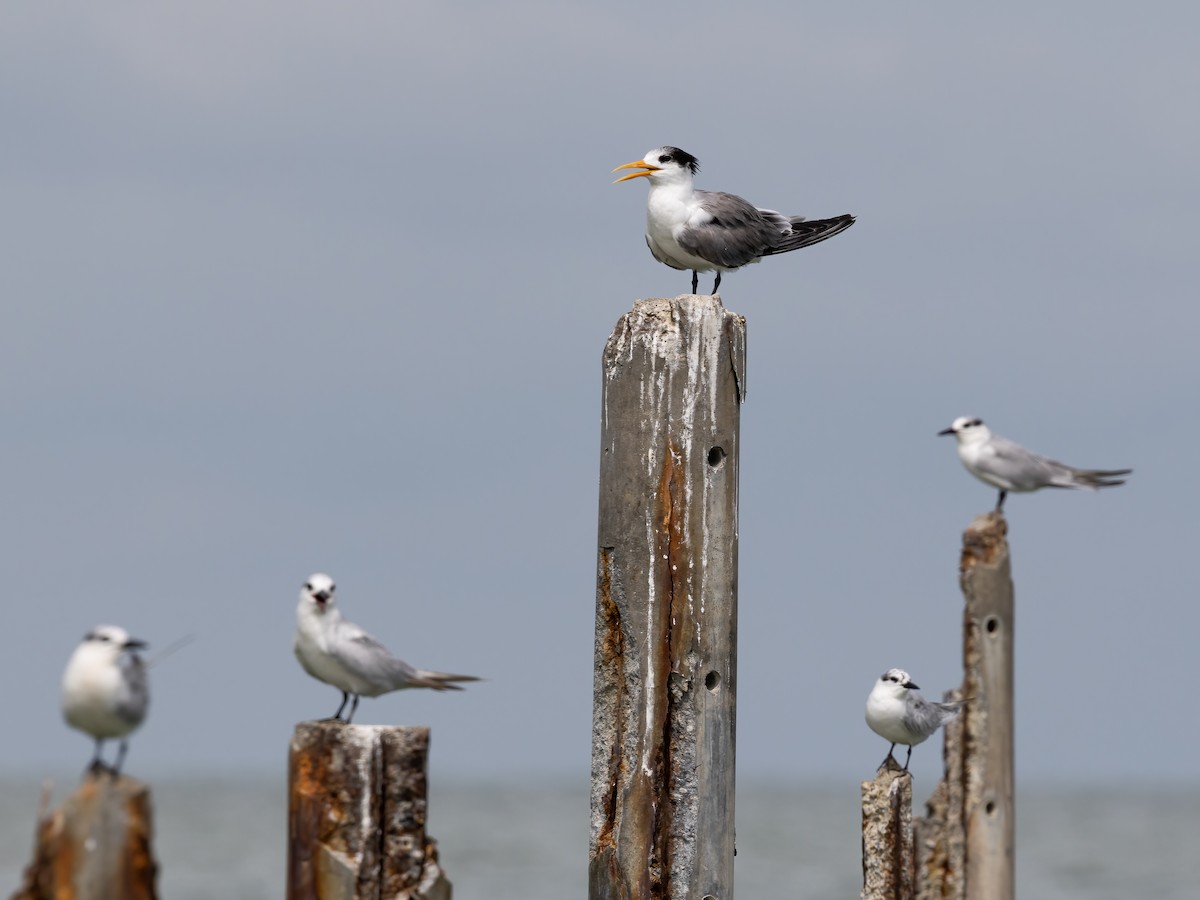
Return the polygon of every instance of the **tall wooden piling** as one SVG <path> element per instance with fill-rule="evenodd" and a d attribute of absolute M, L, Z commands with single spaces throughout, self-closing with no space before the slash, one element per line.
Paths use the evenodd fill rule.
<path fill-rule="evenodd" d="M 298 723 L 290 746 L 289 777 L 287 900 L 363 900 L 387 897 L 396 900 L 451 900 L 451 887 L 439 865 L 435 840 L 426 836 L 428 728 L 419 727 L 362 726 L 325 721 Z"/>
<path fill-rule="evenodd" d="M 126 776 L 115 777 L 105 770 L 90 773 L 57 810 L 40 816 L 33 858 L 24 874 L 23 883 L 12 896 L 12 900 L 151 900 L 157 898 L 150 791 L 146 784 Z"/>
<path fill-rule="evenodd" d="M 917 824 L 918 898 L 968 898 L 972 900 L 1011 900 L 1015 894 L 1014 719 L 1013 649 L 1014 595 L 1006 534 L 1008 525 L 1001 514 L 993 512 L 977 517 L 964 532 L 959 579 L 964 597 L 964 679 L 962 689 L 951 693 L 946 699 L 970 699 L 961 717 L 946 730 L 945 774 L 929 803 L 928 817 Z"/>
<path fill-rule="evenodd" d="M 1012 900 L 1015 894 L 1014 721 L 1014 671 L 1013 658 L 1014 594 L 1006 535 L 1007 523 L 1001 514 L 991 513 L 976 519 L 966 531 L 959 574 L 966 604 L 964 618 L 964 695 L 978 699 L 967 705 L 964 717 L 963 748 L 967 778 L 965 797 L 968 890 L 971 900 Z"/>
<path fill-rule="evenodd" d="M 745 319 L 724 309 L 718 296 L 687 296 L 639 301 L 618 323 L 604 350 L 603 367 L 589 883 L 589 900 L 733 900 L 737 541 L 740 404 L 745 392 Z"/>

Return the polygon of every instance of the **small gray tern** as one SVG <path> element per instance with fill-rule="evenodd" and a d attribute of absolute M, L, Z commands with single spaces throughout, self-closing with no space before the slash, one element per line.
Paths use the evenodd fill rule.
<path fill-rule="evenodd" d="M 88 633 L 73 653 L 64 672 L 62 705 L 64 717 L 69 725 L 92 736 L 95 741 L 95 752 L 89 768 L 92 772 L 107 769 L 115 775 L 119 773 L 128 749 L 127 736 L 141 724 L 147 712 L 149 697 L 145 666 L 136 651 L 147 646 L 144 642 L 131 638 L 123 628 L 101 624 Z M 121 739 L 115 765 L 106 767 L 101 754 L 104 739 Z"/>
<path fill-rule="evenodd" d="M 692 270 L 692 294 L 697 292 L 699 272 L 716 271 L 713 293 L 717 292 L 722 274 L 759 261 L 763 257 L 791 251 L 831 238 L 850 227 L 856 219 L 847 214 L 828 219 L 812 220 L 755 207 L 740 197 L 727 193 L 696 190 L 692 181 L 700 166 L 696 157 L 676 147 L 666 146 L 648 152 L 644 158 L 613 169 L 643 169 L 617 179 L 614 183 L 647 176 L 650 183 L 645 241 L 656 260 L 678 270 Z"/>
<path fill-rule="evenodd" d="M 1001 512 L 1008 492 L 1031 492 L 1045 487 L 1062 488 L 1088 488 L 1095 489 L 1125 484 L 1124 476 L 1131 474 L 1133 469 L 1099 470 L 1078 469 L 1034 453 L 1009 440 L 992 433 L 980 418 L 958 417 L 950 427 L 938 432 L 939 436 L 955 434 L 959 458 L 966 469 L 977 478 L 1000 490 L 995 512 Z"/>
<path fill-rule="evenodd" d="M 928 701 L 916 692 L 918 686 L 912 682 L 907 672 L 893 667 L 883 674 L 877 681 L 868 697 L 866 705 L 866 722 L 873 731 L 892 743 L 884 763 L 891 757 L 897 743 L 905 744 L 909 747 L 903 770 L 907 772 L 913 746 L 926 740 L 943 725 L 957 717 L 966 701 L 946 703 Z"/>
<path fill-rule="evenodd" d="M 342 702 L 332 719 L 342 721 L 341 714 L 352 696 L 353 701 L 345 723 L 350 724 L 361 696 L 375 697 L 393 691 L 410 688 L 428 688 L 440 691 L 462 689 L 452 682 L 477 681 L 478 677 L 416 669 L 391 654 L 386 647 L 358 626 L 343 618 L 334 601 L 335 584 L 327 574 L 314 574 L 305 583 L 300 593 L 297 611 L 297 627 L 294 650 L 301 665 L 309 675 L 342 690 Z"/>

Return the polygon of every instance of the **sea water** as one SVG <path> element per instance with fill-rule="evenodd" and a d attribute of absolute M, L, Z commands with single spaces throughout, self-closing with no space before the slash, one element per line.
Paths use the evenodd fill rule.
<path fill-rule="evenodd" d="M 1097 787 L 1025 789 L 1017 800 L 1017 894 L 1027 900 L 1193 900 L 1200 897 L 1200 786 L 1184 789 Z M 427 832 L 438 840 L 442 863 L 458 900 L 567 900 L 585 898 L 589 812 L 587 778 L 575 780 L 470 782 L 441 777 L 431 788 Z M 285 872 L 286 792 L 282 775 L 152 779 L 160 895 L 165 900 L 274 900 L 283 896 Z M 800 898 L 857 898 L 862 883 L 858 783 L 831 786 L 742 782 L 737 790 L 735 890 L 741 900 L 796 900 Z M 36 779 L 0 779 L 0 898 L 11 895 L 30 856 L 41 786 Z M 60 782 L 55 802 L 73 785 Z"/>

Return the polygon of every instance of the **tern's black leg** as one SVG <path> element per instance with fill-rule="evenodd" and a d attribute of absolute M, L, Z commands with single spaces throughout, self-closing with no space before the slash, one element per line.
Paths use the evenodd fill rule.
<path fill-rule="evenodd" d="M 335 721 L 333 720 L 341 721 L 341 714 L 349 699 L 349 694 L 343 690 L 342 695 L 342 700 L 341 704 L 333 717 L 326 721 Z"/>
<path fill-rule="evenodd" d="M 1007 490 L 1001 489 L 999 493 L 998 501 L 994 511 L 1001 514 L 1003 505 L 1007 495 Z"/>
<path fill-rule="evenodd" d="M 122 739 L 119 746 L 119 749 L 115 765 L 110 771 L 114 778 L 119 776 L 128 748 L 128 743 L 126 739 Z"/>
<path fill-rule="evenodd" d="M 692 275 L 692 295 L 697 294 L 698 290 L 698 272 L 695 270 L 693 270 Z"/>
<path fill-rule="evenodd" d="M 908 772 L 909 761 L 911 760 L 912 745 L 908 745 L 908 751 L 906 757 L 906 761 L 902 771 Z"/>
<path fill-rule="evenodd" d="M 719 270 L 716 275 L 712 292 L 714 295 L 717 293 L 721 279 L 721 273 Z"/>
<path fill-rule="evenodd" d="M 351 724 L 353 716 L 355 714 L 360 697 L 357 693 L 353 695 L 353 700 L 350 711 L 346 719 L 346 724 Z"/>
<path fill-rule="evenodd" d="M 103 740 L 100 738 L 95 738 L 95 747 L 93 757 L 86 771 L 93 773 L 105 769 L 102 759 L 102 746 Z"/>

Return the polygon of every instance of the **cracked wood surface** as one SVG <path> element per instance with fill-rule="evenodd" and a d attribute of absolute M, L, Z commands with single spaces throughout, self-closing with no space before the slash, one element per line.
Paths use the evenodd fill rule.
<path fill-rule="evenodd" d="M 11 900 L 156 900 L 156 885 L 157 867 L 153 851 L 152 805 L 148 785 L 126 776 L 115 777 L 105 769 L 87 773 L 79 786 L 56 810 L 40 816 L 33 859 L 24 874 L 23 882 Z"/>
<path fill-rule="evenodd" d="M 299 722 L 292 738 L 289 759 L 288 859 L 287 897 L 291 900 L 450 900 L 451 887 L 439 865 L 436 842 L 426 835 L 428 728 L 420 727 L 347 725 L 336 721 Z"/>
<path fill-rule="evenodd" d="M 745 319 L 725 310 L 717 297 L 689 296 L 639 301 L 618 323 L 604 350 L 596 618 L 589 896 L 593 900 L 680 898 L 732 900 L 736 659 L 737 502 L 740 406 L 745 390 Z"/>

